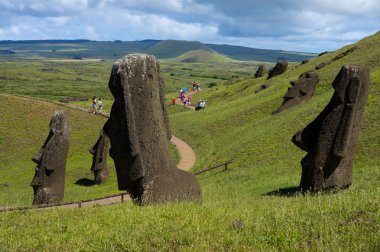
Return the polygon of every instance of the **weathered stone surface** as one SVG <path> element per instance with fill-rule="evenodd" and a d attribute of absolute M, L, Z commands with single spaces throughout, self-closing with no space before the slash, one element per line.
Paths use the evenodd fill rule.
<path fill-rule="evenodd" d="M 44 144 L 41 148 L 38 153 L 33 156 L 32 159 L 37 165 L 35 169 L 35 174 L 30 186 L 33 186 L 34 194 L 33 205 L 58 203 L 63 202 L 64 192 L 66 161 L 69 149 L 69 141 L 71 128 L 68 113 L 63 111 L 55 111 L 50 122 L 50 132 Z"/>
<path fill-rule="evenodd" d="M 261 64 L 260 64 L 255 74 L 254 73 L 255 78 L 258 78 L 264 76 L 265 70 L 265 65 Z"/>
<path fill-rule="evenodd" d="M 318 56 L 322 56 L 329 53 L 328 51 L 326 51 L 319 53 Z"/>
<path fill-rule="evenodd" d="M 309 60 L 305 59 L 307 60 L 303 60 L 301 63 L 301 64 L 305 64 L 309 63 Z"/>
<path fill-rule="evenodd" d="M 311 98 L 314 93 L 315 88 L 318 83 L 320 79 L 319 74 L 313 71 L 309 71 L 300 75 L 298 80 L 289 82 L 292 86 L 283 97 L 284 99 L 283 103 L 273 114 L 278 113 L 288 108 L 299 104 Z"/>
<path fill-rule="evenodd" d="M 292 142 L 297 146 L 309 153 L 301 160 L 302 170 L 302 175 L 300 184 L 300 188 L 305 191 L 318 191 L 328 189 L 343 189 L 349 187 L 352 182 L 352 164 L 359 133 L 362 116 L 368 95 L 370 83 L 369 68 L 364 66 L 348 65 L 342 68 L 332 84 L 335 90 L 334 94 L 330 101 L 323 111 L 304 129 L 296 133 L 292 138 Z"/>
<path fill-rule="evenodd" d="M 198 202 L 201 198 L 201 191 L 199 185 L 194 176 L 177 168 L 169 153 L 168 143 L 171 137 L 167 112 L 165 107 L 164 94 L 164 84 L 160 74 L 160 67 L 154 56 L 139 54 L 133 54 L 120 59 L 114 63 L 109 83 L 109 87 L 115 99 L 111 111 L 110 117 L 104 127 L 105 133 L 109 136 L 111 145 L 110 154 L 114 161 L 117 173 L 118 184 L 119 190 L 127 190 L 134 201 L 139 204 L 152 204 L 170 201 L 194 200 Z"/>
<path fill-rule="evenodd" d="M 91 168 L 91 170 L 94 174 L 94 184 L 100 184 L 102 183 L 108 178 L 107 159 L 109 148 L 109 140 L 108 136 L 104 133 L 103 129 L 101 129 L 99 138 L 93 147 L 89 151 L 93 156 L 93 160 Z"/>
<path fill-rule="evenodd" d="M 282 74 L 286 71 L 288 66 L 288 62 L 286 61 L 279 61 L 275 66 L 275 67 L 270 70 L 269 73 L 267 80 L 268 79 L 269 79 L 281 74 Z"/>

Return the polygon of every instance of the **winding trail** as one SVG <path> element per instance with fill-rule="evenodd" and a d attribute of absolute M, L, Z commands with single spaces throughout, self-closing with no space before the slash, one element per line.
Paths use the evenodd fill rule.
<path fill-rule="evenodd" d="M 175 145 L 179 153 L 180 159 L 179 163 L 177 165 L 178 168 L 182 170 L 189 171 L 194 165 L 196 161 L 196 155 L 193 149 L 186 142 L 179 138 L 173 135 L 170 141 L 173 145 Z"/>
<path fill-rule="evenodd" d="M 8 211 L 23 210 L 39 209 L 48 208 L 76 208 L 96 206 L 105 205 L 109 205 L 123 202 L 130 199 L 128 193 L 122 193 L 120 194 L 107 196 L 99 198 L 80 201 L 74 202 L 69 202 L 60 204 L 52 205 L 28 206 L 15 207 L 5 206 L 0 206 L 0 212 Z M 191 146 L 181 139 L 173 135 L 170 141 L 176 147 L 179 153 L 180 159 L 179 163 L 177 165 L 178 168 L 182 170 L 188 171 L 192 168 L 196 161 L 196 155 L 194 151 Z M 19 97 L 29 99 L 37 100 L 50 103 L 78 110 L 87 113 L 91 113 L 91 111 L 80 107 L 58 102 L 44 99 L 40 98 L 24 96 L 20 95 L 0 94 L 0 96 L 3 95 L 11 97 Z M 109 118 L 109 114 L 105 113 L 96 113 L 96 115 L 105 117 Z"/>

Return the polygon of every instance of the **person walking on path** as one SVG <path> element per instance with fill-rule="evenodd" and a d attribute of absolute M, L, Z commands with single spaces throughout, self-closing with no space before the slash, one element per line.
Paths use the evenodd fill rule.
<path fill-rule="evenodd" d="M 103 107 L 101 98 L 99 96 L 98 105 L 98 112 L 102 112 L 102 107 Z"/>
<path fill-rule="evenodd" d="M 91 112 L 95 114 L 96 112 L 96 105 L 97 101 L 96 100 L 96 96 L 93 96 L 92 101 Z"/>

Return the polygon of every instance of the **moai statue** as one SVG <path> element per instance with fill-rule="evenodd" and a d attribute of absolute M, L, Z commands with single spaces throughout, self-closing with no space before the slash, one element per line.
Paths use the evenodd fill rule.
<path fill-rule="evenodd" d="M 275 67 L 270 70 L 267 79 L 269 79 L 282 74 L 286 71 L 288 66 L 288 62 L 286 61 L 279 61 L 275 66 Z"/>
<path fill-rule="evenodd" d="M 352 182 L 352 166 L 355 149 L 358 139 L 362 116 L 369 91 L 370 82 L 369 71 L 369 67 L 353 65 L 342 66 L 342 68 L 332 84 L 335 90 L 334 94 L 330 101 L 323 111 L 305 128 L 294 135 L 292 141 L 296 146 L 309 153 L 301 160 L 302 170 L 302 175 L 300 185 L 301 190 L 314 192 L 329 189 L 334 190 L 348 188 Z"/>
<path fill-rule="evenodd" d="M 140 204 L 152 204 L 170 201 L 201 201 L 200 187 L 194 176 L 177 168 L 169 153 L 168 143 L 171 137 L 168 116 L 165 106 L 164 91 L 164 82 L 160 75 L 160 67 L 154 56 L 142 54 L 132 54 L 116 61 L 113 66 L 109 82 L 109 87 L 115 99 L 111 109 L 110 117 L 104 127 L 105 133 L 109 136 L 111 145 L 110 154 L 114 161 L 116 169 L 119 190 L 127 190 L 134 202 Z"/>
<path fill-rule="evenodd" d="M 272 114 L 278 113 L 288 108 L 299 104 L 311 98 L 320 79 L 319 74 L 313 71 L 309 71 L 300 75 L 298 80 L 289 82 L 292 86 L 287 92 L 284 96 L 283 104 Z"/>
<path fill-rule="evenodd" d="M 265 65 L 264 64 L 260 64 L 255 74 L 254 73 L 255 78 L 258 78 L 264 76 L 265 69 Z"/>
<path fill-rule="evenodd" d="M 101 129 L 99 138 L 93 147 L 89 151 L 93 156 L 93 160 L 92 164 L 91 169 L 94 175 L 94 184 L 100 184 L 102 183 L 108 178 L 107 159 L 109 148 L 109 140 L 108 136 L 104 133 L 103 129 Z"/>
<path fill-rule="evenodd" d="M 35 168 L 35 174 L 30 186 L 33 186 L 34 194 L 33 205 L 62 203 L 64 196 L 65 175 L 66 161 L 69 149 L 69 142 L 71 127 L 68 113 L 63 111 L 55 111 L 50 122 L 50 132 L 44 144 L 41 148 L 38 153 L 33 156 L 32 159 L 37 165 Z"/>

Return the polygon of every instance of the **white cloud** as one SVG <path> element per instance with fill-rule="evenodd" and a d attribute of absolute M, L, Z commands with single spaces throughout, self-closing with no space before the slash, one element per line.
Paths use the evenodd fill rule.
<path fill-rule="evenodd" d="M 113 40 L 117 39 L 130 40 L 151 38 L 156 39 L 176 39 L 195 40 L 209 42 L 239 44 L 252 47 L 315 51 L 331 50 L 359 39 L 378 30 L 380 22 L 380 4 L 375 0 L 344 0 L 340 1 L 322 0 L 310 0 L 306 3 L 302 0 L 273 0 L 269 1 L 255 0 L 171 0 L 165 1 L 145 0 L 0 0 L 0 39 L 85 38 L 100 40 Z"/>

